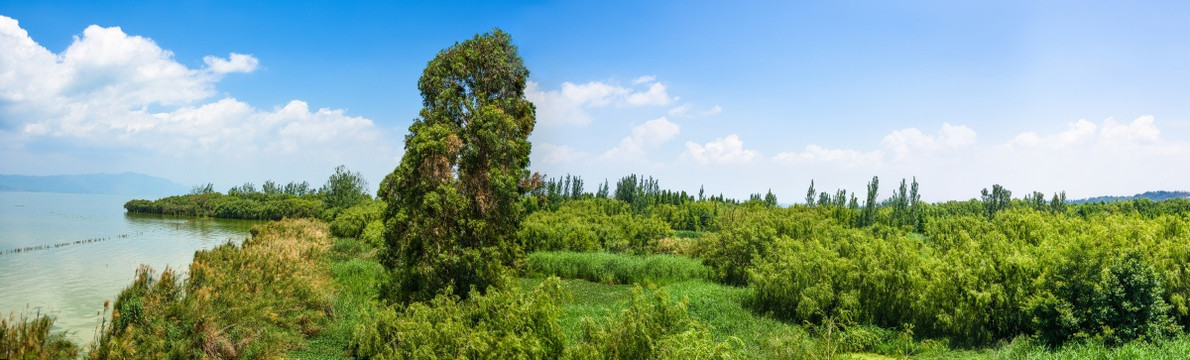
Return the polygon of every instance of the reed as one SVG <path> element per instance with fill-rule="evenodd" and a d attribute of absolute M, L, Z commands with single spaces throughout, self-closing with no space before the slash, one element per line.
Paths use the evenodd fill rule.
<path fill-rule="evenodd" d="M 78 345 L 68 340 L 66 332 L 56 332 L 52 330 L 55 319 L 48 315 L 44 315 L 37 311 L 31 318 L 24 312 L 18 317 L 11 314 L 6 318 L 0 318 L 0 359 L 64 359 L 77 357 L 80 349 Z"/>

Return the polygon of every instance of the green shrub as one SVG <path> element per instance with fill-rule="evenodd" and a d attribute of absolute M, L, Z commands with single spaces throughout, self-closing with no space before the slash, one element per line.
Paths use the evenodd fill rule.
<path fill-rule="evenodd" d="M 385 209 L 385 203 L 380 200 L 365 201 L 340 212 L 330 223 L 330 230 L 332 235 L 340 237 L 355 238 L 359 238 L 364 232 L 367 226 L 371 223 L 380 220 Z"/>
<path fill-rule="evenodd" d="M 699 260 L 670 255 L 656 255 L 640 256 L 605 253 L 536 252 L 529 255 L 526 262 L 527 273 L 533 276 L 556 276 L 568 279 L 582 279 L 609 284 L 652 283 L 662 285 L 692 279 L 709 279 L 710 272 Z"/>
<path fill-rule="evenodd" d="M 538 211 L 531 214 L 523 220 L 517 234 L 517 238 L 527 252 L 538 251 L 594 251 L 627 252 L 642 254 L 653 252 L 657 240 L 672 235 L 672 231 L 665 222 L 655 217 L 634 214 L 626 203 L 617 200 L 593 198 L 563 203 L 556 211 Z"/>
<path fill-rule="evenodd" d="M 745 285 L 748 281 L 748 269 L 752 266 L 754 259 L 765 257 L 778 238 L 804 239 L 822 228 L 834 225 L 834 221 L 823 216 L 824 212 L 798 207 L 782 209 L 760 206 L 746 206 L 737 214 L 733 213 L 730 220 L 724 220 L 723 230 L 703 236 L 699 239 L 699 256 L 707 266 L 713 270 L 717 278 L 724 283 L 735 285 Z"/>
<path fill-rule="evenodd" d="M 1045 280 L 1042 291 L 1030 301 L 1027 310 L 1032 316 L 1035 330 L 1042 341 L 1052 347 L 1072 340 L 1093 338 L 1110 346 L 1141 338 L 1159 338 L 1172 333 L 1176 328 L 1168 314 L 1169 308 L 1161 296 L 1164 292 L 1162 279 L 1136 251 L 1126 251 L 1108 262 L 1103 260 L 1103 255 L 1082 246 L 1072 249 Z"/>
<path fill-rule="evenodd" d="M 368 223 L 360 236 L 360 239 L 376 249 L 384 245 L 384 223 L 380 220 L 375 220 Z"/>
<path fill-rule="evenodd" d="M 226 195 L 219 193 L 200 193 L 167 197 L 152 201 L 146 200 L 132 200 L 123 205 L 128 212 L 165 214 L 170 215 L 260 220 L 279 220 L 283 218 L 314 218 L 322 215 L 324 203 L 315 195 L 300 196 L 289 194 L 239 193 L 232 195 Z"/>
<path fill-rule="evenodd" d="M 514 288 L 497 290 L 493 288 L 486 294 L 472 294 L 468 300 L 461 300 L 451 295 L 440 295 L 427 302 L 414 302 L 404 308 L 388 307 L 363 321 L 357 328 L 352 345 L 354 355 L 361 358 L 412 359 L 451 359 L 464 358 L 487 359 L 536 358 L 559 358 L 563 353 L 565 336 L 557 322 L 561 295 L 560 280 L 552 277 L 530 292 Z"/>
<path fill-rule="evenodd" d="M 730 343 L 715 341 L 708 328 L 688 315 L 684 301 L 671 302 L 666 290 L 646 291 L 637 286 L 627 308 L 618 314 L 612 314 L 601 320 L 585 318 L 581 335 L 576 345 L 567 349 L 567 357 L 575 359 L 663 359 L 670 358 L 693 359 L 722 359 L 738 357 Z"/>

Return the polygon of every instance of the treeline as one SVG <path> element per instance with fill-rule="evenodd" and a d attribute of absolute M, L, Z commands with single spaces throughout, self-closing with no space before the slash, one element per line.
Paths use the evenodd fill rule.
<path fill-rule="evenodd" d="M 1150 191 L 1130 196 L 1101 196 L 1082 199 L 1072 201 L 1072 203 L 1092 203 L 1107 202 L 1124 201 L 1144 199 L 1148 199 L 1154 201 L 1160 201 L 1172 199 L 1190 199 L 1190 191 Z"/>
<path fill-rule="evenodd" d="M 132 200 L 124 204 L 126 211 L 130 212 L 205 217 L 260 220 L 279 220 L 283 218 L 320 218 L 330 221 L 338 212 L 372 198 L 367 192 L 367 183 L 359 172 L 352 172 L 340 165 L 321 188 L 313 188 L 306 182 L 291 182 L 283 186 L 271 180 L 265 182 L 259 189 L 251 182 L 231 187 L 225 194 L 214 191 L 211 183 L 194 187 L 190 194 L 166 197 L 156 200 Z"/>

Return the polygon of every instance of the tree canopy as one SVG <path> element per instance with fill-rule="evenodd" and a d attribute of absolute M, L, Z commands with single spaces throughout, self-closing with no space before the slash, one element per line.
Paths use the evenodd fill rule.
<path fill-rule="evenodd" d="M 380 260 L 393 271 L 393 282 L 385 292 L 390 299 L 402 301 L 426 300 L 445 289 L 457 296 L 467 297 L 472 286 L 482 292 L 498 281 L 509 266 L 515 266 L 521 251 L 514 240 L 520 216 L 517 200 L 529 190 L 527 167 L 531 146 L 527 138 L 535 126 L 535 108 L 523 95 L 529 73 L 507 33 L 496 29 L 440 51 L 427 65 L 418 83 L 424 106 L 405 139 L 405 153 L 399 165 L 381 184 L 379 196 L 388 203 L 384 218 L 386 250 Z"/>

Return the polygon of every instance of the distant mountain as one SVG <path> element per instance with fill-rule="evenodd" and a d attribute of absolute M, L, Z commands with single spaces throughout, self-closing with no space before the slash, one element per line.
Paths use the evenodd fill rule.
<path fill-rule="evenodd" d="M 0 191 L 43 192 L 97 194 L 150 195 L 161 196 L 183 194 L 189 191 L 187 187 L 166 179 L 137 173 L 126 172 L 118 174 L 94 174 L 72 175 L 36 176 L 20 175 L 0 175 Z"/>
<path fill-rule="evenodd" d="M 1130 196 L 1102 196 L 1070 201 L 1073 203 L 1077 204 L 1082 203 L 1089 203 L 1123 201 L 1146 198 L 1155 201 L 1180 198 L 1185 199 L 1190 198 L 1190 191 L 1151 191 Z"/>

